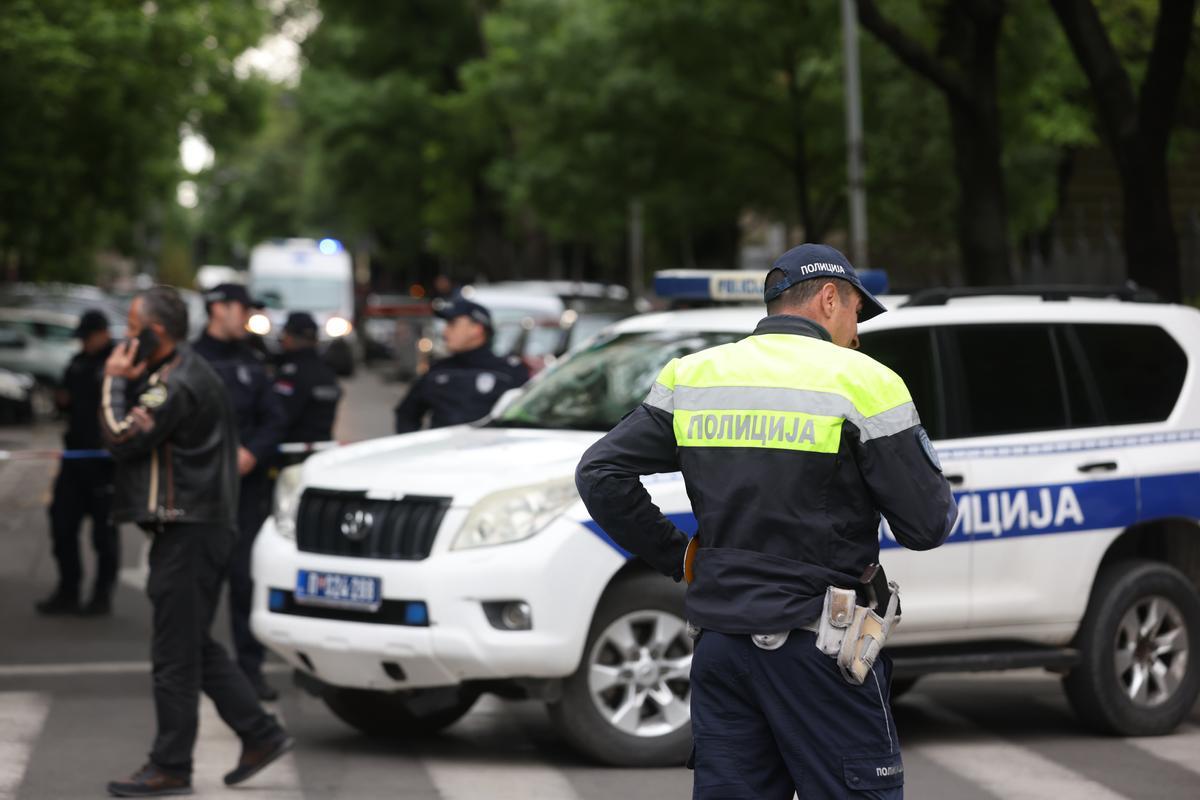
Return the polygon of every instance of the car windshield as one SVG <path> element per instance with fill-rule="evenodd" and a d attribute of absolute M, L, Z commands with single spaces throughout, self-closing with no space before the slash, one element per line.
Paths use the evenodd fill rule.
<path fill-rule="evenodd" d="M 621 418 L 645 398 L 659 372 L 668 361 L 703 349 L 743 338 L 744 334 L 730 333 L 703 333 L 676 331 L 654 331 L 624 334 L 602 339 L 557 364 L 537 380 L 490 424 L 499 427 L 522 427 L 606 431 L 614 427 Z"/>
<path fill-rule="evenodd" d="M 338 311 L 342 306 L 348 290 L 346 281 L 332 278 L 294 278 L 254 277 L 251 289 L 253 295 L 271 309 L 285 309 L 289 311 Z"/>

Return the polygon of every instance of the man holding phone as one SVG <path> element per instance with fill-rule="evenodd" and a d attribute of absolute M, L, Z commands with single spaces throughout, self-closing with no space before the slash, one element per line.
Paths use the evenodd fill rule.
<path fill-rule="evenodd" d="M 192 754 L 197 734 L 199 693 L 202 689 L 214 702 L 220 716 L 240 737 L 244 747 L 238 764 L 224 779 L 230 785 L 242 782 L 288 751 L 294 742 L 274 717 L 264 712 L 249 681 L 209 633 L 236 538 L 234 510 L 237 504 L 237 438 L 230 401 L 220 380 L 209 365 L 186 345 L 187 309 L 176 290 L 159 286 L 138 294 L 129 308 L 128 329 L 132 339 L 117 346 L 106 362 L 100 413 L 101 434 L 116 463 L 113 510 L 115 521 L 136 523 L 152 536 L 147 592 L 153 607 L 152 668 L 157 731 L 148 763 L 127 780 L 109 782 L 108 793 L 122 798 L 191 793 Z"/>

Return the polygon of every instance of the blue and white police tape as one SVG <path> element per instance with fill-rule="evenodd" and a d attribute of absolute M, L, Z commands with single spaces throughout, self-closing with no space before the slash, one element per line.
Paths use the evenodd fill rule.
<path fill-rule="evenodd" d="M 42 450 L 22 450 L 16 451 L 0 450 L 0 461 L 71 460 L 110 459 L 112 454 L 102 449 L 44 449 Z M 278 446 L 277 451 L 283 454 L 303 454 L 333 449 L 347 443 L 336 441 L 285 443 Z"/>

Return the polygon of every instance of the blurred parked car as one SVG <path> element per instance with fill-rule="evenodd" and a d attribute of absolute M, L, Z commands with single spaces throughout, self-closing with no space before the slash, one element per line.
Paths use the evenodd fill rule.
<path fill-rule="evenodd" d="M 398 380 L 412 380 L 427 368 L 435 334 L 434 318 L 430 301 L 399 294 L 372 294 L 367 297 L 363 312 L 362 336 L 364 361 L 368 363 L 383 360 L 391 362 Z"/>
<path fill-rule="evenodd" d="M 32 376 L 0 369 L 0 425 L 30 422 L 33 416 L 32 398 L 35 382 Z"/>
<path fill-rule="evenodd" d="M 0 308 L 26 309 L 50 311 L 77 317 L 89 310 L 100 310 L 107 316 L 114 338 L 124 336 L 128 301 L 90 285 L 59 283 L 15 283 L 0 287 Z"/>
<path fill-rule="evenodd" d="M 30 375 L 35 382 L 32 401 L 35 414 L 44 417 L 53 415 L 55 410 L 54 393 L 70 360 L 78 350 L 78 343 L 73 334 L 78 321 L 78 315 L 35 308 L 0 308 L 0 368 Z"/>

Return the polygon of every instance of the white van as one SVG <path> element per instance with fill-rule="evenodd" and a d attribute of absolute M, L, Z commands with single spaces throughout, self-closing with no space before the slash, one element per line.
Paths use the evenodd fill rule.
<path fill-rule="evenodd" d="M 252 321 L 251 330 L 269 340 L 276 338 L 290 312 L 303 311 L 310 313 L 317 321 L 322 352 L 327 362 L 341 375 L 352 375 L 356 340 L 352 322 L 354 315 L 354 279 L 352 258 L 340 242 L 328 238 L 319 240 L 291 238 L 273 240 L 256 245 L 251 252 L 248 280 L 251 295 L 267 304 L 264 314 Z"/>

